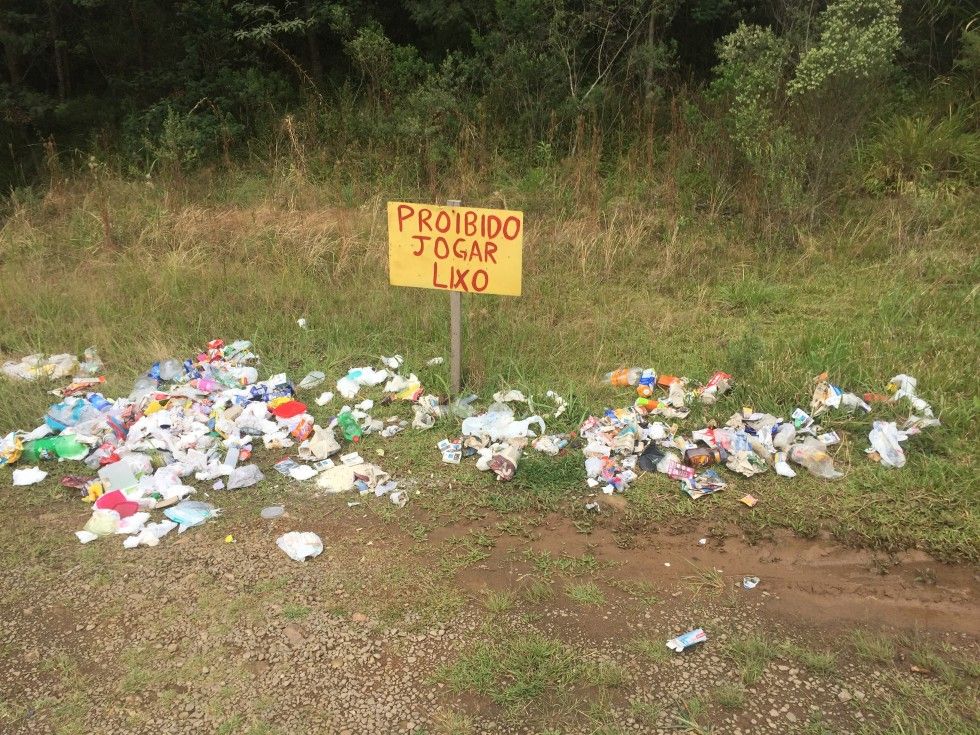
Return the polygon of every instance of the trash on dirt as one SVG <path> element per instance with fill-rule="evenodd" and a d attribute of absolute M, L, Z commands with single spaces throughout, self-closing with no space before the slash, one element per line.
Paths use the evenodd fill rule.
<path fill-rule="evenodd" d="M 699 546 L 706 546 L 708 541 L 707 538 L 700 538 L 697 542 Z"/>
<path fill-rule="evenodd" d="M 666 646 L 670 649 L 676 652 L 681 652 L 687 648 L 707 641 L 707 635 L 701 628 L 697 628 L 671 639 L 666 642 Z"/>
<path fill-rule="evenodd" d="M 755 588 L 760 582 L 760 578 L 755 576 L 744 576 L 742 581 L 742 585 L 744 589 L 750 590 Z"/>
<path fill-rule="evenodd" d="M 317 470 L 309 465 L 303 464 L 298 464 L 289 470 L 289 478 L 299 481 L 306 481 L 317 475 Z"/>
<path fill-rule="evenodd" d="M 317 534 L 310 532 L 298 532 L 294 531 L 281 535 L 276 542 L 277 546 L 285 552 L 291 559 L 301 562 L 319 555 L 323 552 L 323 542 Z"/>
<path fill-rule="evenodd" d="M 123 546 L 128 549 L 140 546 L 146 546 L 151 547 L 159 545 L 160 540 L 172 530 L 179 525 L 172 520 L 165 520 L 157 523 L 147 523 L 137 534 L 129 536 L 123 541 Z"/>
<path fill-rule="evenodd" d="M 275 506 L 270 506 L 263 508 L 260 512 L 260 516 L 262 519 L 269 520 L 281 517 L 285 512 L 285 507 L 281 505 L 277 505 Z"/>
<path fill-rule="evenodd" d="M 13 470 L 13 478 L 12 482 L 13 486 L 28 486 L 42 482 L 47 475 L 47 472 L 41 470 L 38 466 L 18 469 Z"/>
<path fill-rule="evenodd" d="M 182 533 L 188 529 L 202 524 L 221 512 L 212 505 L 201 501 L 184 500 L 164 510 L 164 515 L 172 521 L 178 524 L 178 533 Z"/>

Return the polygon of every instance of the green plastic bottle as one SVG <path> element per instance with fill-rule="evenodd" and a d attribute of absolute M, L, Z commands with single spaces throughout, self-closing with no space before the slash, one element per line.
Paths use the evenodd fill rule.
<path fill-rule="evenodd" d="M 355 443 L 359 442 L 363 432 L 356 420 L 349 411 L 344 411 L 336 418 L 342 430 L 344 436 L 347 440 Z"/>
<path fill-rule="evenodd" d="M 90 448 L 86 445 L 80 442 L 72 435 L 65 435 L 42 438 L 28 442 L 24 445 L 23 460 L 35 462 L 41 460 L 59 459 L 78 460 L 83 459 L 88 455 Z"/>

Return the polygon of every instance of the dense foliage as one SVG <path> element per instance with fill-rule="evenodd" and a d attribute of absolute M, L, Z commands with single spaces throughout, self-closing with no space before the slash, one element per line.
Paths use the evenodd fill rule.
<path fill-rule="evenodd" d="M 90 153 L 133 176 L 264 155 L 273 140 L 285 139 L 301 167 L 362 154 L 417 167 L 419 180 L 432 180 L 462 158 L 476 160 L 490 151 L 531 166 L 593 149 L 600 159 L 643 148 L 655 163 L 672 140 L 689 151 L 669 162 L 684 181 L 741 182 L 754 193 L 749 208 L 799 221 L 811 216 L 853 181 L 872 194 L 977 183 L 980 53 L 980 23 L 972 4 L 947 0 L 807 0 L 196 0 L 7 0 L 0 8 L 0 43 L 5 54 L 0 76 L 0 142 L 7 148 L 0 186 L 22 186 L 36 180 L 52 162 L 85 161 Z"/>

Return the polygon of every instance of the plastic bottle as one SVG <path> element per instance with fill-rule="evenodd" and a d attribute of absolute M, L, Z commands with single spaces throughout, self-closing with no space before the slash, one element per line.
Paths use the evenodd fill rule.
<path fill-rule="evenodd" d="M 619 387 L 638 385 L 637 384 L 643 372 L 641 368 L 635 367 L 633 368 L 623 368 L 607 373 L 604 377 L 604 381 L 608 384 Z"/>
<path fill-rule="evenodd" d="M 653 394 L 654 389 L 657 379 L 656 372 L 652 369 L 644 369 L 638 381 L 637 390 L 637 394 L 642 398 L 650 398 Z"/>
<path fill-rule="evenodd" d="M 802 466 L 815 476 L 825 479 L 838 479 L 844 475 L 834 469 L 833 461 L 822 442 L 814 438 L 808 438 L 807 440 L 790 448 L 789 457 L 792 461 Z"/>
<path fill-rule="evenodd" d="M 699 446 L 685 451 L 684 456 L 684 464 L 693 468 L 698 469 L 725 462 L 728 456 L 726 450 L 720 447 L 713 448 L 705 446 Z"/>
<path fill-rule="evenodd" d="M 113 402 L 108 400 L 100 393 L 90 393 L 87 397 L 88 402 L 99 411 L 105 413 L 113 407 Z"/>
<path fill-rule="evenodd" d="M 132 400 L 137 400 L 157 390 L 158 385 L 157 380 L 148 376 L 141 376 L 134 382 L 134 386 L 129 397 Z"/>
<path fill-rule="evenodd" d="M 25 443 L 23 451 L 23 459 L 32 462 L 61 458 L 72 460 L 83 459 L 89 452 L 89 447 L 79 441 L 72 435 L 45 437 Z"/>
<path fill-rule="evenodd" d="M 359 442 L 363 432 L 361 428 L 350 412 L 344 411 L 336 418 L 342 430 L 344 436 L 346 440 L 356 443 Z"/>

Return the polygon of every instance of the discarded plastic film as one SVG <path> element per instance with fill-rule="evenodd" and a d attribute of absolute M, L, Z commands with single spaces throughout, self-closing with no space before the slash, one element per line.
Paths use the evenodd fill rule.
<path fill-rule="evenodd" d="M 303 561 L 317 556 L 322 553 L 323 545 L 319 536 L 311 532 L 294 532 L 285 533 L 277 539 L 276 544 L 281 549 L 292 559 L 296 561 Z"/>

